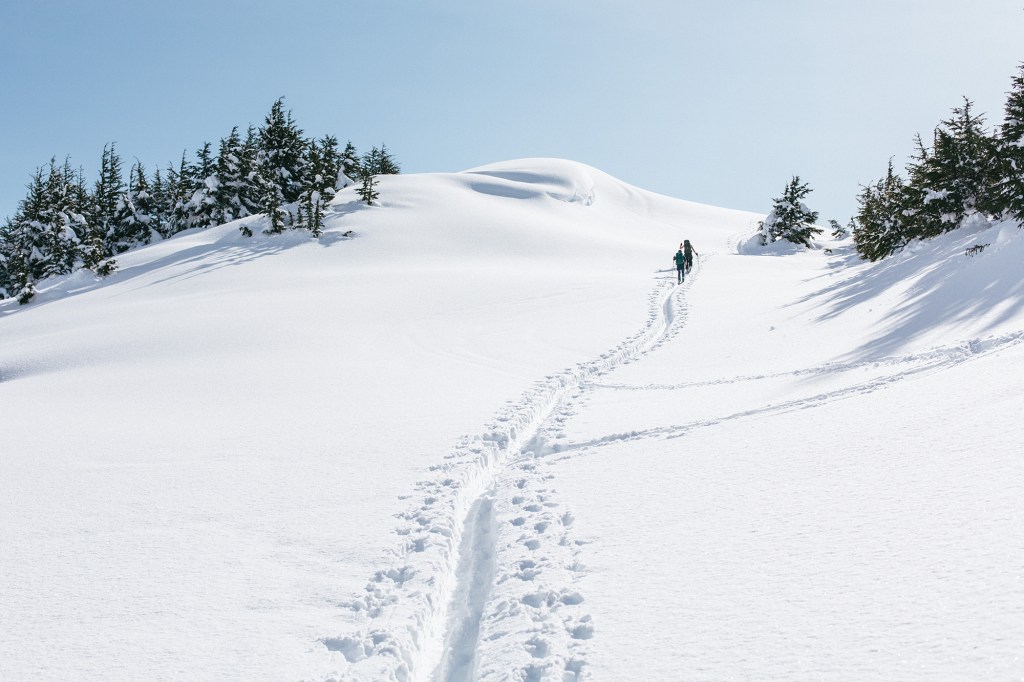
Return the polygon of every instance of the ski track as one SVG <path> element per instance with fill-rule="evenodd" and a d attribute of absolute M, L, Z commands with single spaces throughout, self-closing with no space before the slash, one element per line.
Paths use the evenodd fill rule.
<path fill-rule="evenodd" d="M 983 339 L 975 339 L 950 346 L 930 349 L 924 352 L 869 361 L 846 363 L 832 363 L 815 368 L 802 369 L 789 372 L 678 384 L 656 384 L 638 385 L 587 383 L 582 388 L 586 390 L 602 389 L 624 391 L 664 390 L 668 391 L 769 379 L 815 375 L 833 375 L 866 367 L 892 367 L 911 366 L 904 370 L 822 393 L 680 425 L 673 425 L 606 435 L 598 438 L 576 443 L 555 442 L 538 455 L 556 454 L 558 462 L 576 453 L 622 441 L 661 438 L 665 439 L 678 438 L 695 429 L 712 426 L 739 419 L 790 412 L 877 391 L 891 384 L 917 375 L 943 370 L 1012 346 L 1024 341 L 1024 330 Z"/>
<path fill-rule="evenodd" d="M 433 475 L 417 484 L 416 502 L 400 515 L 396 533 L 405 539 L 388 568 L 376 571 L 362 594 L 341 603 L 364 622 L 357 634 L 321 639 L 325 647 L 343 654 L 350 667 L 333 679 L 461 682 L 465 680 L 576 681 L 585 679 L 589 641 L 596 630 L 576 582 L 586 569 L 580 554 L 587 541 L 574 536 L 572 511 L 558 502 L 548 467 L 603 446 L 627 440 L 678 438 L 693 430 L 744 418 L 793 411 L 879 390 L 896 381 L 954 366 L 1024 341 L 1024 331 L 891 358 L 831 364 L 785 372 L 669 385 L 634 385 L 603 383 L 595 380 L 618 366 L 637 360 L 676 337 L 688 319 L 684 297 L 693 275 L 682 285 L 661 281 L 649 296 L 649 316 L 642 330 L 604 354 L 537 382 L 518 402 L 510 402 L 480 435 L 465 437 L 431 470 Z M 782 378 L 839 374 L 869 367 L 894 368 L 895 372 L 818 394 L 688 423 L 608 435 L 583 442 L 565 443 L 564 426 L 594 390 L 672 390 Z"/>
<path fill-rule="evenodd" d="M 350 667 L 332 679 L 459 682 L 468 679 L 572 682 L 584 678 L 588 643 L 595 628 L 574 585 L 584 568 L 578 554 L 585 542 L 572 536 L 573 514 L 555 500 L 544 460 L 546 421 L 558 426 L 571 415 L 587 381 L 649 353 L 676 334 L 686 318 L 683 297 L 693 275 L 682 284 L 660 281 L 648 297 L 649 315 L 643 329 L 605 354 L 538 381 L 519 401 L 509 404 L 480 435 L 463 438 L 432 471 L 433 475 L 417 484 L 417 501 L 401 514 L 396 533 L 406 539 L 388 568 L 376 571 L 362 594 L 341 603 L 364 622 L 357 634 L 321 639 L 326 648 L 342 653 Z"/>

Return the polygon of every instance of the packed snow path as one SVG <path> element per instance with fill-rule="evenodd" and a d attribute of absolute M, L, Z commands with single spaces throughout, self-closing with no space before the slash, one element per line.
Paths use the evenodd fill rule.
<path fill-rule="evenodd" d="M 591 677 L 595 656 L 593 636 L 603 623 L 590 609 L 585 587 L 587 537 L 578 534 L 577 514 L 555 487 L 555 469 L 604 449 L 649 441 L 667 443 L 696 431 L 793 413 L 817 411 L 833 402 L 867 398 L 901 383 L 939 375 L 953 368 L 1017 347 L 1024 338 L 1024 332 L 1014 331 L 891 356 L 828 362 L 786 370 L 666 383 L 608 381 L 606 377 L 630 366 L 634 374 L 650 363 L 646 357 L 676 340 L 690 315 L 686 297 L 699 269 L 681 286 L 662 281 L 651 296 L 648 323 L 641 332 L 593 361 L 541 381 L 532 392 L 506 411 L 478 438 L 467 439 L 438 470 L 438 477 L 420 484 L 425 494 L 409 512 L 400 533 L 409 536 L 408 550 L 392 568 L 377 574 L 363 597 L 350 604 L 371 617 L 364 635 L 324 641 L 354 663 L 354 676 L 450 682 L 469 680 L 573 680 Z M 644 667 L 619 653 L 620 674 Z M 671 677 L 671 667 L 651 673 L 656 680 Z M 689 408 L 681 413 L 676 396 L 687 395 Z M 772 675 L 784 679 L 798 670 L 787 669 Z M 597 670 L 613 670 L 599 655 Z M 633 455 L 625 453 L 615 461 L 627 464 Z M 605 621 L 607 631 L 616 631 L 618 624 Z M 644 528 L 658 526 L 650 519 Z"/>
<path fill-rule="evenodd" d="M 580 396 L 581 385 L 643 355 L 659 345 L 684 320 L 683 295 L 693 276 L 680 286 L 662 274 L 650 297 L 647 323 L 637 334 L 595 359 L 541 380 L 524 398 L 504 411 L 479 437 L 467 438 L 450 453 L 434 478 L 419 483 L 422 496 L 404 515 L 405 523 L 396 531 L 410 540 L 393 567 L 378 572 L 366 588 L 366 594 L 350 602 L 351 609 L 367 613 L 371 623 L 360 637 L 327 638 L 324 645 L 369 670 L 366 676 L 385 675 L 398 679 L 425 679 L 429 673 L 438 681 L 505 678 L 510 657 L 522 659 L 522 679 L 572 679 L 585 665 L 585 644 L 594 629 L 582 606 L 583 597 L 572 588 L 574 574 L 581 570 L 576 557 L 579 541 L 572 537 L 572 511 L 562 510 L 545 486 L 543 468 L 535 459 L 545 451 L 545 422 L 563 420 Z M 408 624 L 396 630 L 376 623 L 390 624 L 404 616 Z M 490 631 L 496 628 L 516 634 L 510 637 Z"/>

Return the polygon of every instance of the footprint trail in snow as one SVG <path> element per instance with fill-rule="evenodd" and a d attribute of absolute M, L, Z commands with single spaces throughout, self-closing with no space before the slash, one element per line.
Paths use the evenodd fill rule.
<path fill-rule="evenodd" d="M 432 471 L 434 476 L 417 484 L 416 502 L 402 514 L 396 532 L 407 540 L 390 567 L 377 571 L 362 594 L 343 603 L 365 621 L 358 634 L 322 639 L 324 646 L 343 654 L 350 665 L 342 679 L 436 680 L 445 682 L 471 679 L 576 680 L 585 674 L 588 642 L 596 630 L 576 583 L 584 568 L 580 555 L 584 541 L 573 534 L 573 513 L 559 503 L 541 454 L 550 453 L 544 442 L 577 408 L 583 386 L 625 363 L 634 361 L 673 336 L 685 319 L 683 296 L 691 280 L 682 285 L 662 280 L 650 295 L 648 319 L 639 332 L 598 358 L 546 377 L 494 419 L 482 435 L 464 438 Z"/>

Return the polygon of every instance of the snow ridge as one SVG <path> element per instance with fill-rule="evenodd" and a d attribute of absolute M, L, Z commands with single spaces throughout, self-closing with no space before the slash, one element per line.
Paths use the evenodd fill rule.
<path fill-rule="evenodd" d="M 321 639 L 326 648 L 342 653 L 350 666 L 339 678 L 354 680 L 458 680 L 508 676 L 508 669 L 492 670 L 475 656 L 479 644 L 485 648 L 518 647 L 528 662 L 519 676 L 522 680 L 575 679 L 582 669 L 584 657 L 555 652 L 554 640 L 581 645 L 594 631 L 587 615 L 567 612 L 578 608 L 583 596 L 564 587 L 581 568 L 575 557 L 579 545 L 568 536 L 573 518 L 571 512 L 559 509 L 543 485 L 544 475 L 533 459 L 544 447 L 537 435 L 546 419 L 587 381 L 653 350 L 677 324 L 676 309 L 686 287 L 662 279 L 649 296 L 649 317 L 641 330 L 601 356 L 540 380 L 517 402 L 504 409 L 480 435 L 463 438 L 433 470 L 433 476 L 417 484 L 418 500 L 401 514 L 396 533 L 405 538 L 390 567 L 376 571 L 361 595 L 341 603 L 364 622 L 358 634 Z M 522 642 L 496 631 L 496 624 L 509 617 L 534 624 L 519 628 L 528 635 Z M 533 552 L 542 546 L 559 551 L 536 558 L 509 558 L 511 552 Z M 544 570 L 554 579 L 543 586 L 535 578 Z M 501 598 L 486 596 L 494 583 Z M 550 528 L 554 543 L 543 537 Z M 495 561 L 493 552 L 501 552 L 501 560 Z"/>

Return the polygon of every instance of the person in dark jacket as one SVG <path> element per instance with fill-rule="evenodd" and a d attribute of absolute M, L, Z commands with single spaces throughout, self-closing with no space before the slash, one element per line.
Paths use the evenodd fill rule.
<path fill-rule="evenodd" d="M 700 256 L 691 245 L 689 240 L 684 240 L 684 241 L 681 247 L 684 255 L 686 273 L 692 269 L 694 255 Z"/>
<path fill-rule="evenodd" d="M 683 250 L 683 245 L 681 244 L 679 249 L 675 255 L 674 259 L 677 269 L 678 284 L 684 282 L 685 270 L 685 256 Z"/>

